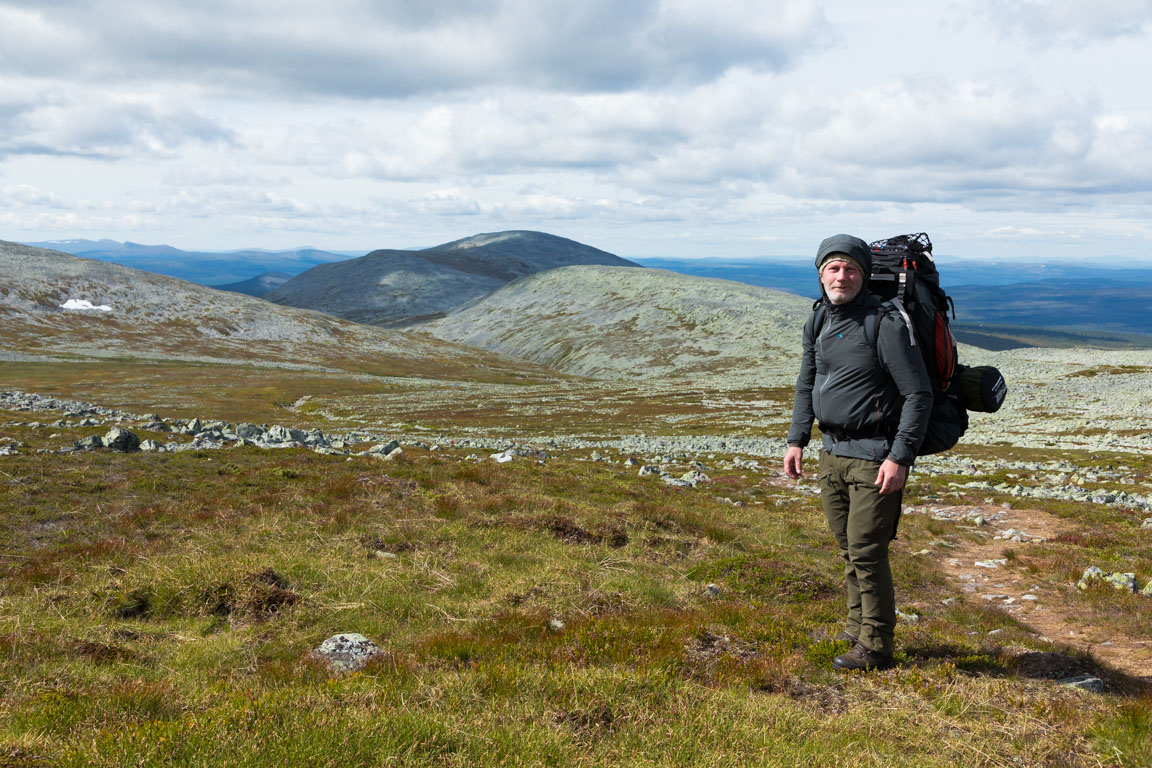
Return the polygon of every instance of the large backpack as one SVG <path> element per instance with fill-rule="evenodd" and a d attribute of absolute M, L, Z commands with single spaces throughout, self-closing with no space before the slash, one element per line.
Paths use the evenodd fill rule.
<path fill-rule="evenodd" d="M 1008 390 L 999 371 L 990 366 L 966 367 L 958 364 L 956 342 L 949 325 L 949 310 L 955 315 L 954 304 L 940 286 L 938 273 L 932 255 L 932 244 L 926 232 L 893 237 L 871 243 L 872 271 L 868 284 L 868 292 L 882 303 L 865 317 L 865 337 L 875 349 L 879 314 L 897 311 L 909 329 L 910 342 L 919 348 L 931 383 L 934 398 L 927 431 L 917 455 L 929 455 L 947 450 L 956 444 L 968 427 L 968 410 L 991 412 L 998 410 Z M 817 335 L 822 324 L 825 307 L 822 301 L 817 304 L 815 326 Z"/>

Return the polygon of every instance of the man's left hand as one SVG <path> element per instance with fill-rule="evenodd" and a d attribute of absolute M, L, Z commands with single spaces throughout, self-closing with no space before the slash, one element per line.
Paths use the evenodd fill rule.
<path fill-rule="evenodd" d="M 909 469 L 887 458 L 880 466 L 875 482 L 879 489 L 879 494 L 884 495 L 890 494 L 900 490 L 904 487 Z"/>

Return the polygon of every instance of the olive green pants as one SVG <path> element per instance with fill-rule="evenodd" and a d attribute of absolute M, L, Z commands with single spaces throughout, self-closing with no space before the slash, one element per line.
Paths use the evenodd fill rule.
<path fill-rule="evenodd" d="M 901 508 L 902 491 L 881 496 L 875 483 L 879 462 L 835 456 L 821 450 L 819 464 L 819 484 L 825 516 L 844 560 L 848 610 L 846 630 L 858 638 L 860 643 L 871 650 L 891 655 L 896 617 L 894 589 L 888 556 L 889 542 L 894 538 Z"/>

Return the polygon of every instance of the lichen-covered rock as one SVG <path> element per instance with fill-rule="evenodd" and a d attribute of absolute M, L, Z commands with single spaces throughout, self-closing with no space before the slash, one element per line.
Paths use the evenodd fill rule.
<path fill-rule="evenodd" d="M 1091 582 L 1098 580 L 1103 581 L 1122 591 L 1136 592 L 1138 588 L 1135 573 L 1129 572 L 1107 572 L 1096 566 L 1089 566 L 1084 572 L 1076 587 L 1083 590 L 1088 588 Z"/>
<path fill-rule="evenodd" d="M 98 435 L 92 435 L 73 442 L 73 447 L 77 450 L 94 450 L 103 447 L 103 441 Z"/>
<path fill-rule="evenodd" d="M 138 436 L 134 432 L 117 427 L 112 427 L 104 436 L 102 441 L 105 447 L 118 452 L 130 452 L 140 450 L 140 441 Z"/>
<path fill-rule="evenodd" d="M 329 638 L 310 653 L 311 657 L 326 662 L 334 671 L 347 672 L 360 670 L 371 661 L 384 653 L 382 649 L 365 636 L 358 633 L 340 633 Z"/>

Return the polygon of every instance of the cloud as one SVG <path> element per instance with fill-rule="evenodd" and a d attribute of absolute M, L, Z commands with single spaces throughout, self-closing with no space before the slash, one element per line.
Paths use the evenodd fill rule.
<path fill-rule="evenodd" d="M 1096 42 L 1145 35 L 1152 21 L 1152 0 L 1094 0 L 1090 2 L 1078 0 L 996 0 L 982 4 L 982 14 L 1005 32 L 1028 39 L 1034 44 L 1042 46 L 1057 45 L 1083 46 Z"/>
<path fill-rule="evenodd" d="M 213 119 L 187 108 L 168 106 L 163 98 L 50 87 L 32 97 L 19 92 L 25 89 L 8 88 L 6 93 L 0 93 L 0 114 L 7 114 L 6 129 L 0 136 L 0 157 L 19 155 L 53 155 L 108 159 L 145 155 L 166 155 L 189 143 L 227 142 L 232 140 L 232 133 Z"/>
<path fill-rule="evenodd" d="M 623 3 L 612 0 L 463 0 L 421 4 L 406 2 L 365 3 L 358 0 L 333 0 L 322 5 L 278 0 L 252 0 L 241 5 L 220 0 L 178 4 L 105 0 L 101 2 L 9 0 L 0 7 L 0 46 L 10 70 L 34 77 L 64 76 L 98 83 L 170 80 L 238 92 L 277 90 L 285 94 L 381 98 L 499 86 L 557 89 L 572 92 L 617 92 L 643 86 L 707 82 L 736 67 L 773 71 L 784 69 L 819 40 L 827 26 L 816 0 L 645 0 Z"/>

